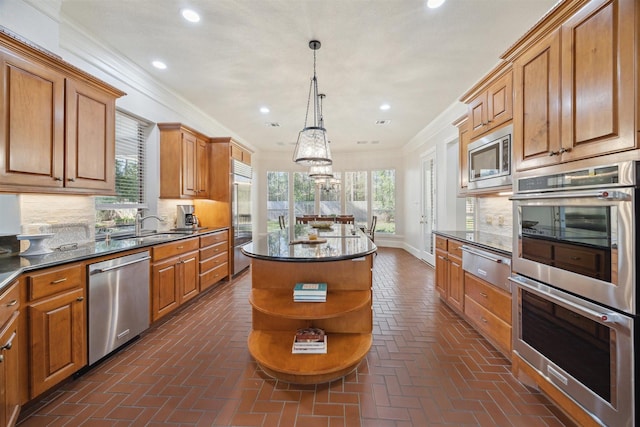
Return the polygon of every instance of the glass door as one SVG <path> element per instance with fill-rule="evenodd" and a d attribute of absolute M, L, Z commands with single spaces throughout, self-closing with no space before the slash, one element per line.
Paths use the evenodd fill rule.
<path fill-rule="evenodd" d="M 422 175 L 421 202 L 421 215 L 420 219 L 422 240 L 421 257 L 423 260 L 431 265 L 435 265 L 435 247 L 434 238 L 432 233 L 435 226 L 436 196 L 435 150 L 431 150 L 422 158 L 421 177 Z"/>

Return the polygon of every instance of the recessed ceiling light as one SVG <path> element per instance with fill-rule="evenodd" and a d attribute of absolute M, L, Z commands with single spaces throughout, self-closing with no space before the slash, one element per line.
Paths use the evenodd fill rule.
<path fill-rule="evenodd" d="M 432 8 L 432 9 L 440 7 L 445 1 L 446 0 L 428 0 L 427 3 L 427 7 Z"/>
<path fill-rule="evenodd" d="M 163 62 L 158 60 L 154 60 L 152 63 L 152 64 L 155 68 L 163 70 L 167 68 L 167 65 Z"/>
<path fill-rule="evenodd" d="M 182 9 L 181 13 L 184 19 L 190 22 L 195 23 L 200 21 L 200 17 L 198 13 L 190 9 Z"/>
<path fill-rule="evenodd" d="M 261 107 L 260 110 L 261 113 L 266 114 L 270 112 L 269 108 L 265 107 Z"/>
<path fill-rule="evenodd" d="M 380 110 L 381 110 L 385 111 L 390 109 L 390 105 L 386 103 L 379 106 Z"/>

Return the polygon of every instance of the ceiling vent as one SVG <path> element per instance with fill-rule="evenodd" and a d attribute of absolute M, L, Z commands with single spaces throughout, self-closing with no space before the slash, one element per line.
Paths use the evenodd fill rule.
<path fill-rule="evenodd" d="M 276 122 L 266 122 L 265 125 L 269 127 L 280 127 L 280 124 Z"/>
<path fill-rule="evenodd" d="M 391 120 L 377 120 L 375 123 L 375 124 L 380 125 L 387 125 L 391 123 Z"/>
<path fill-rule="evenodd" d="M 368 141 L 357 141 L 356 143 L 359 145 L 363 145 L 368 143 Z"/>
<path fill-rule="evenodd" d="M 376 140 L 375 141 L 371 141 L 371 144 L 376 145 L 374 144 L 378 144 L 381 142 Z"/>

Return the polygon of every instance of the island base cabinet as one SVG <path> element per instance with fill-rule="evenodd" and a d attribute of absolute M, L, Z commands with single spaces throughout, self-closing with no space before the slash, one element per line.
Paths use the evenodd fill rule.
<path fill-rule="evenodd" d="M 249 352 L 266 374 L 283 381 L 300 384 L 315 384 L 328 382 L 342 377 L 356 369 L 371 347 L 373 323 L 372 312 L 372 278 L 373 254 L 354 259 L 314 262 L 290 262 L 252 258 L 252 289 L 250 300 L 253 315 L 252 330 L 248 339 Z M 327 354 L 293 354 L 292 350 L 296 329 L 315 327 L 323 329 L 327 336 Z M 295 283 L 324 282 L 328 284 L 326 302 L 293 302 L 293 290 Z"/>

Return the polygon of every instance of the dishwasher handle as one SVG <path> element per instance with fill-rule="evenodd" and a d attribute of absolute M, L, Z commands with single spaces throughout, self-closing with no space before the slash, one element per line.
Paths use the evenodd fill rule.
<path fill-rule="evenodd" d="M 89 275 L 93 275 L 103 273 L 110 271 L 119 269 L 126 266 L 138 263 L 149 260 L 152 258 L 149 256 L 146 257 L 127 262 L 113 266 L 102 268 L 96 269 L 91 271 Z"/>

